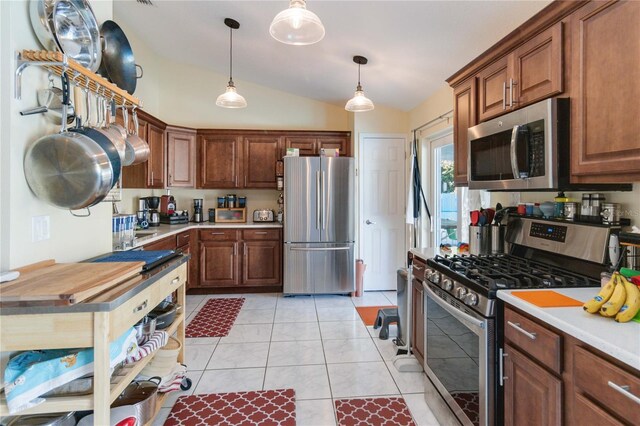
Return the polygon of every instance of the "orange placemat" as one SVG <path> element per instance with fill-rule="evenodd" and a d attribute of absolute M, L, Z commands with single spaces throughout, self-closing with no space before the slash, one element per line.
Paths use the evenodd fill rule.
<path fill-rule="evenodd" d="M 359 307 L 355 307 L 362 320 L 365 325 L 368 326 L 374 325 L 377 317 L 378 310 L 381 309 L 391 308 L 395 308 L 398 306 L 393 305 L 389 306 L 377 306 Z"/>
<path fill-rule="evenodd" d="M 513 292 L 512 295 L 522 299 L 530 303 L 539 307 L 571 307 L 582 306 L 584 303 L 574 299 L 563 295 L 554 291 L 548 290 L 538 290 L 534 291 L 521 291 Z"/>

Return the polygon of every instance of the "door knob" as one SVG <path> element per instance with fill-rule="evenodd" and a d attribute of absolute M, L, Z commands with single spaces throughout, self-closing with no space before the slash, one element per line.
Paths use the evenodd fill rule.
<path fill-rule="evenodd" d="M 376 223 L 374 222 L 373 222 L 368 219 L 367 219 L 365 223 L 368 225 L 372 225 Z"/>

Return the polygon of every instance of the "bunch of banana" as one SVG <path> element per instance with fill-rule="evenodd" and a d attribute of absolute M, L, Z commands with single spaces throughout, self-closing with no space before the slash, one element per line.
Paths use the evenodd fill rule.
<path fill-rule="evenodd" d="M 625 277 L 621 275 L 621 279 L 626 291 L 626 298 L 624 304 L 620 309 L 615 318 L 616 322 L 627 322 L 634 318 L 637 313 L 640 309 L 640 289 L 634 284 L 628 281 Z"/>
<path fill-rule="evenodd" d="M 615 317 L 616 322 L 628 322 L 635 316 L 640 309 L 640 290 L 637 286 L 630 282 L 623 276 L 615 271 L 611 278 L 595 297 L 588 301 L 583 305 L 583 309 L 590 313 L 595 313 L 599 312 L 602 316 L 609 317 Z"/>

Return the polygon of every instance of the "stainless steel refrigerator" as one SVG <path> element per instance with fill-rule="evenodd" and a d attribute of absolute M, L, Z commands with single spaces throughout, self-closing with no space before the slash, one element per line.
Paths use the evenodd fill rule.
<path fill-rule="evenodd" d="M 284 294 L 332 294 L 349 293 L 355 290 L 354 236 L 355 195 L 354 186 L 354 158 L 314 157 L 286 157 L 284 161 L 285 169 L 284 181 L 285 191 L 284 242 Z"/>

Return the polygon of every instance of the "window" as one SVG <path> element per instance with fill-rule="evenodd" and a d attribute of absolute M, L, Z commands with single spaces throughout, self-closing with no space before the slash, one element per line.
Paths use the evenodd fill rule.
<path fill-rule="evenodd" d="M 422 179 L 432 216 L 431 226 L 423 226 L 420 234 L 422 246 L 438 247 L 442 245 L 457 246 L 458 242 L 468 240 L 468 231 L 466 232 L 468 221 L 464 221 L 462 200 L 466 198 L 467 188 L 456 188 L 453 183 L 454 160 L 452 128 L 448 129 L 432 134 L 421 140 L 421 166 Z M 427 224 L 426 219 L 423 223 Z"/>

